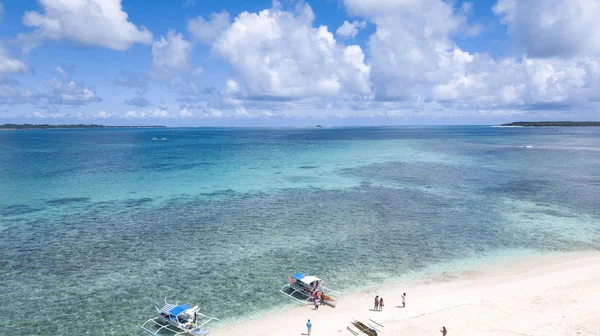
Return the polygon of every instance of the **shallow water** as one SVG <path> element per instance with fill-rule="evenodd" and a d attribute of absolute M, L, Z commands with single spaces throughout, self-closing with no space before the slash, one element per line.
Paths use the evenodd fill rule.
<path fill-rule="evenodd" d="M 0 335 L 142 335 L 139 325 L 153 315 L 152 303 L 160 304 L 165 297 L 199 305 L 227 323 L 291 303 L 278 292 L 287 275 L 297 270 L 321 276 L 333 287 L 346 291 L 486 262 L 503 256 L 514 257 L 535 253 L 600 249 L 600 128 L 500 128 L 480 127 L 403 127 L 316 129 L 246 129 L 66 130 L 0 132 L 0 299 L 4 313 L 0 315 Z M 152 137 L 167 137 L 169 141 L 151 141 Z"/>

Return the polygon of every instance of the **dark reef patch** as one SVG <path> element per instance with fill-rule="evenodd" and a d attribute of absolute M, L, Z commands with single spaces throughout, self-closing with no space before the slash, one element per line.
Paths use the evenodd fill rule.
<path fill-rule="evenodd" d="M 73 197 L 71 198 L 63 198 L 46 201 L 46 204 L 51 205 L 66 205 L 74 203 L 81 203 L 88 202 L 92 199 L 85 197 Z"/>
<path fill-rule="evenodd" d="M 132 199 L 124 201 L 125 207 L 136 207 L 145 205 L 152 202 L 154 200 L 151 198 L 140 198 L 138 199 Z"/>
<path fill-rule="evenodd" d="M 0 215 L 3 216 L 14 216 L 28 214 L 36 212 L 43 210 L 43 208 L 41 207 L 36 207 L 25 204 L 15 204 L 11 205 L 0 205 Z"/>

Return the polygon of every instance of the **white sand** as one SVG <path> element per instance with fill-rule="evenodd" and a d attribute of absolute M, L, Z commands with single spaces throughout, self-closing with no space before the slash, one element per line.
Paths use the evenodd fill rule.
<path fill-rule="evenodd" d="M 514 261 L 486 269 L 433 280 L 400 284 L 367 290 L 342 297 L 336 309 L 323 305 L 317 312 L 308 306 L 301 306 L 254 320 L 244 322 L 213 331 L 215 336 L 265 336 L 300 335 L 306 332 L 305 322 L 310 318 L 313 324 L 312 336 L 353 335 L 346 329 L 354 318 L 364 321 L 372 319 L 384 325 L 379 335 L 440 335 L 441 326 L 446 326 L 449 336 L 460 335 L 496 335 L 500 336 L 515 335 L 600 335 L 600 252 L 565 253 Z M 386 306 L 383 312 L 371 311 L 375 295 L 383 296 Z M 407 292 L 407 308 L 399 308 L 402 292 Z M 291 300 L 277 292 L 283 300 Z"/>

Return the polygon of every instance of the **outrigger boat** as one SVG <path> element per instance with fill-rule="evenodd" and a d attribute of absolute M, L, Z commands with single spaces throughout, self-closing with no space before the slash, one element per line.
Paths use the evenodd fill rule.
<path fill-rule="evenodd" d="M 180 335 L 206 335 L 209 333 L 202 327 L 212 321 L 219 321 L 219 319 L 202 314 L 198 306 L 193 307 L 187 304 L 169 303 L 165 300 L 165 305 L 160 309 L 156 306 L 154 306 L 158 313 L 158 316 L 147 320 L 141 327 L 145 331 L 155 336 L 164 335 L 169 335 L 173 336 Z"/>
<path fill-rule="evenodd" d="M 287 296 L 301 303 L 311 303 L 312 299 L 311 293 L 315 292 L 323 304 L 326 304 L 332 307 L 336 306 L 339 297 L 342 293 L 323 286 L 323 282 L 321 279 L 314 276 L 308 276 L 302 273 L 296 273 L 289 277 L 289 283 L 283 286 L 279 291 Z"/>

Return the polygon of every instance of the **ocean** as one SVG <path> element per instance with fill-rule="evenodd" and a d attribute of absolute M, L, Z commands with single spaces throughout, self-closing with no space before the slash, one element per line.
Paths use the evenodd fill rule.
<path fill-rule="evenodd" d="M 559 251 L 600 250 L 600 128 L 509 128 L 482 126 L 397 127 L 281 129 L 212 128 L 0 131 L 0 335 L 144 335 L 139 326 L 155 314 L 152 304 L 160 305 L 167 298 L 200 306 L 204 312 L 221 318 L 224 325 L 289 307 L 293 302 L 278 292 L 293 271 L 321 276 L 330 287 L 347 292 L 367 287 L 471 269 L 494 262 Z M 153 136 L 169 140 L 152 141 Z"/>

